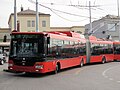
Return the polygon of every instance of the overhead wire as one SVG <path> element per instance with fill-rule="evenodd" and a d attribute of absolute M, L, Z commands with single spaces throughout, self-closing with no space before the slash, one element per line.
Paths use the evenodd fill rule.
<path fill-rule="evenodd" d="M 90 18 L 87 16 L 85 16 L 74 14 L 68 12 L 60 11 L 62 10 L 53 9 L 47 6 L 40 4 L 39 5 L 50 10 L 58 11 L 59 12 L 71 15 L 81 17 Z M 31 0 L 27 0 L 29 1 L 35 4 L 35 2 Z M 93 19 L 95 19 L 94 17 Z"/>
<path fill-rule="evenodd" d="M 85 7 L 84 5 L 73 5 L 72 2 L 70 2 L 71 3 L 71 5 L 65 5 L 65 4 L 56 4 L 56 3 L 45 3 L 45 4 L 50 4 L 50 5 L 64 5 L 64 6 L 71 6 L 79 9 L 87 9 L 87 10 L 90 10 L 87 7 L 90 7 L 86 5 Z M 65 13 L 65 14 L 73 15 L 73 16 L 78 16 L 78 17 L 85 17 L 85 18 L 90 18 L 88 16 L 77 15 L 77 14 L 69 13 L 69 12 L 61 11 L 61 10 L 53 9 L 49 7 L 42 4 L 38 4 L 45 8 L 51 9 L 58 12 Z M 104 14 L 106 11 L 100 8 L 97 7 L 102 6 L 102 5 L 91 6 L 92 8 L 91 8 L 92 10 L 96 10 L 96 9 L 101 10 Z M 31 0 L 27 0 L 35 4 L 35 2 Z M 98 19 L 98 18 L 92 17 L 92 19 Z M 80 8 L 80 7 L 82 7 Z M 71 1 L 71 0 L 70 0 Z M 83 8 L 84 7 L 84 8 Z M 95 8 L 94 8 L 95 7 Z"/>
<path fill-rule="evenodd" d="M 49 9 L 50 10 L 55 14 L 61 18 L 67 20 L 68 21 L 75 22 L 79 22 L 87 20 L 88 19 L 85 19 L 78 21 L 71 20 L 63 17 L 55 12 L 56 11 L 67 14 L 80 17 L 84 17 L 86 16 L 82 16 L 74 14 L 73 14 L 66 12 L 54 9 L 52 9 L 41 4 L 39 4 L 39 5 Z M 87 16 L 86 18 L 88 18 Z"/>
<path fill-rule="evenodd" d="M 88 16 L 84 16 L 70 13 L 59 10 L 50 8 L 50 7 L 40 4 L 39 5 L 41 6 L 48 9 L 55 14 L 61 18 L 67 20 L 68 21 L 75 22 L 79 22 L 87 20 L 89 18 Z M 56 13 L 55 11 L 63 13 L 70 15 L 73 15 L 74 16 L 88 18 L 86 19 L 84 19 L 79 21 L 75 21 L 67 19 Z M 30 2 L 36 4 L 34 1 L 30 0 L 27 0 Z M 95 19 L 97 18 L 93 18 L 91 19 Z"/>
<path fill-rule="evenodd" d="M 74 7 L 80 9 L 84 9 L 89 10 L 88 7 L 90 6 L 87 6 L 87 2 L 86 0 L 86 5 L 79 5 L 79 2 L 78 5 L 73 5 L 71 0 L 70 1 L 70 5 L 66 4 L 50 3 L 46 3 L 42 2 L 44 4 L 57 5 L 68 6 Z M 111 6 L 111 4 L 99 5 L 95 5 L 97 0 L 94 0 L 94 5 L 92 6 L 91 7 L 92 10 L 99 10 L 103 13 L 106 13 L 107 11 L 101 8 L 98 7 L 103 6 Z M 50 8 L 55 11 L 57 11 L 63 13 L 72 15 L 77 16 L 89 18 L 88 16 L 84 16 L 70 13 L 62 11 L 55 9 Z M 32 0 L 27 0 L 31 2 L 32 1 L 32 4 L 33 2 L 36 3 Z M 99 18 L 92 17 L 92 19 L 97 19 Z M 42 5 L 42 4 L 41 3 L 41 5 Z M 48 6 L 46 6 L 46 7 L 47 7 Z M 44 5 L 44 6 L 45 6 L 45 5 Z"/>
<path fill-rule="evenodd" d="M 39 5 L 41 6 L 48 9 L 55 14 L 61 18 L 67 20 L 67 21 L 76 22 L 81 22 L 79 21 L 73 21 L 65 18 L 55 12 L 55 11 L 67 14 L 80 17 L 83 17 L 88 18 L 80 21 L 84 21 L 88 19 L 89 17 L 75 14 L 70 13 L 63 11 L 55 9 L 53 9 L 47 6 L 40 4 Z M 98 9 L 102 11 L 105 11 L 103 9 L 95 7 L 97 8 L 93 10 L 95 10 Z M 109 30 L 113 29 L 117 24 L 116 23 L 113 27 L 109 28 Z M 31 0 L 27 0 L 29 1 L 35 4 L 35 2 Z M 71 5 L 67 5 L 67 6 L 71 6 L 77 7 L 73 5 L 72 6 L 72 2 L 71 3 Z M 51 3 L 51 5 L 56 5 L 53 3 Z M 93 31 L 96 32 L 96 31 L 97 30 Z M 78 6 L 80 7 L 80 5 Z M 94 19 L 96 19 L 95 17 Z M 106 31 L 108 31 L 107 29 Z M 96 1 L 97 0 L 95 0 L 95 1 Z M 94 3 L 95 3 L 95 2 L 94 1 Z M 49 4 L 49 3 L 48 2 L 48 4 Z M 86 6 L 86 8 L 87 8 L 87 7 Z M 79 8 L 79 9 L 80 9 L 81 8 Z M 100 28 L 101 28 L 101 27 L 100 26 Z M 71 1 L 71 0 L 70 0 L 70 1 Z"/>

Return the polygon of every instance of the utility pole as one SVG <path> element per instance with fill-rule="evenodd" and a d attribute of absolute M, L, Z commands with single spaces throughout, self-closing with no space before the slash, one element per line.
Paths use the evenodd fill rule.
<path fill-rule="evenodd" d="M 38 6 L 38 0 L 36 0 L 36 32 L 39 32 L 39 19 Z"/>
<path fill-rule="evenodd" d="M 18 31 L 17 30 L 17 9 L 16 4 L 16 0 L 14 0 L 14 30 Z"/>
<path fill-rule="evenodd" d="M 78 7 L 87 8 L 89 9 L 89 19 L 90 25 L 90 29 L 88 33 L 91 34 L 92 34 L 93 30 L 92 32 L 92 18 L 91 11 L 91 7 L 98 7 L 101 5 L 93 5 L 91 6 L 91 1 L 89 1 L 89 6 L 85 5 L 86 6 L 82 5 L 72 5 L 74 4 L 68 6 Z"/>
<path fill-rule="evenodd" d="M 87 55 L 86 60 L 88 64 L 90 61 L 90 45 L 89 35 L 91 35 L 93 31 L 92 32 L 92 27 L 91 14 L 91 2 L 89 0 L 89 16 L 90 26 L 90 30 L 91 31 L 87 32 L 86 39 L 86 52 L 89 52 L 89 53 L 86 53 L 86 57 Z"/>
<path fill-rule="evenodd" d="M 117 0 L 117 4 L 118 16 L 118 24 L 119 22 L 118 26 L 119 36 L 119 42 L 120 40 L 120 22 L 119 9 L 119 0 Z"/>
<path fill-rule="evenodd" d="M 117 0 L 117 4 L 118 14 L 118 18 L 119 16 L 119 0 Z"/>
<path fill-rule="evenodd" d="M 92 25 L 91 14 L 91 2 L 89 0 L 89 14 L 90 26 L 90 33 L 94 32 L 93 31 L 92 29 Z"/>

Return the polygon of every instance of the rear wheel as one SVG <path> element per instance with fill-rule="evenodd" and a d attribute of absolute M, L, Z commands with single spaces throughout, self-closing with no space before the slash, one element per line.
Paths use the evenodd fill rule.
<path fill-rule="evenodd" d="M 83 67 L 84 63 L 83 60 L 81 60 L 80 65 L 80 67 Z"/>
<path fill-rule="evenodd" d="M 57 63 L 56 68 L 54 72 L 56 75 L 60 70 L 59 65 Z"/>
<path fill-rule="evenodd" d="M 104 64 L 106 62 L 106 58 L 104 56 L 102 59 L 102 64 Z"/>

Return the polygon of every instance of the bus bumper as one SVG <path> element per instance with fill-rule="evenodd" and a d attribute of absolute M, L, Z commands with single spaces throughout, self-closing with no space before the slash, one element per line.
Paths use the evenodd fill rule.
<path fill-rule="evenodd" d="M 36 68 L 36 66 L 28 66 L 30 67 L 26 66 L 19 66 L 9 63 L 8 68 L 9 71 L 14 72 L 22 72 L 20 73 L 24 72 L 35 73 L 45 73 L 43 69 L 44 68 L 39 67 L 41 68 Z"/>

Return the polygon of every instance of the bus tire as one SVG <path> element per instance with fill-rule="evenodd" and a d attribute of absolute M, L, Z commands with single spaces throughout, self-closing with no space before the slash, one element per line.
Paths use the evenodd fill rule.
<path fill-rule="evenodd" d="M 55 74 L 57 74 L 60 70 L 60 64 L 57 63 L 56 66 L 54 73 Z"/>
<path fill-rule="evenodd" d="M 115 58 L 113 61 L 117 62 L 117 60 Z"/>
<path fill-rule="evenodd" d="M 0 64 L 3 65 L 4 64 L 4 60 L 1 60 Z"/>
<path fill-rule="evenodd" d="M 82 59 L 80 63 L 80 67 L 83 67 L 84 64 L 83 59 Z"/>
<path fill-rule="evenodd" d="M 102 59 L 102 64 L 106 63 L 106 58 L 104 56 Z"/>

